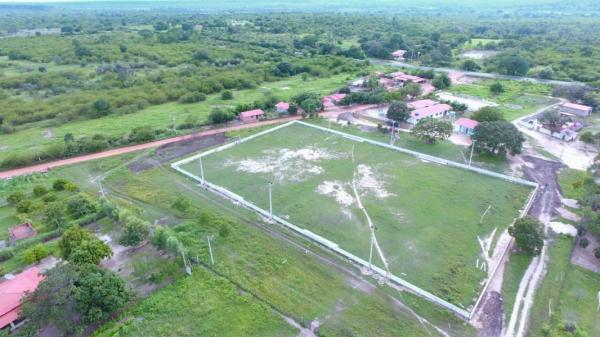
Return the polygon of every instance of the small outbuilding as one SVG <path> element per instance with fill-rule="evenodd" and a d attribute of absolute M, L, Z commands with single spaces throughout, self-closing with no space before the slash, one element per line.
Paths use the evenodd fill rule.
<path fill-rule="evenodd" d="M 13 277 L 8 278 L 0 283 L 0 330 L 10 325 L 11 329 L 16 327 L 20 317 L 21 305 L 21 301 L 26 292 L 33 292 L 44 278 L 37 267 L 31 267 Z"/>
<path fill-rule="evenodd" d="M 17 226 L 9 228 L 9 239 L 11 243 L 16 241 L 34 237 L 38 234 L 37 233 L 35 229 L 32 225 L 31 223 L 27 222 Z"/>
<path fill-rule="evenodd" d="M 392 52 L 391 54 L 394 59 L 394 60 L 401 61 L 405 60 L 405 59 L 404 55 L 408 52 L 405 50 L 400 50 L 402 49 Z"/>
<path fill-rule="evenodd" d="M 574 103 L 566 102 L 568 103 L 563 103 L 560 108 L 560 112 L 562 113 L 573 114 L 585 117 L 591 115 L 593 108 L 589 106 Z"/>
<path fill-rule="evenodd" d="M 471 119 L 462 117 L 458 119 L 457 119 L 455 123 L 457 132 L 463 134 L 470 136 L 473 134 L 475 128 L 479 123 L 478 121 Z"/>
<path fill-rule="evenodd" d="M 246 111 L 240 113 L 239 116 L 240 121 L 245 122 L 249 122 L 258 121 L 261 117 L 265 115 L 264 111 L 261 109 L 256 109 L 252 110 Z"/>

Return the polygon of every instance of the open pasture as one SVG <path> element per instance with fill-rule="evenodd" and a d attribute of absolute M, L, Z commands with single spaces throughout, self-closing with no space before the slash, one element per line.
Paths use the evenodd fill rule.
<path fill-rule="evenodd" d="M 494 243 L 497 236 L 517 217 L 531 191 L 530 187 L 455 167 L 435 163 L 355 139 L 351 139 L 300 124 L 295 123 L 231 147 L 202 157 L 204 176 L 207 181 L 225 188 L 264 210 L 269 210 L 269 182 L 272 182 L 272 202 L 275 215 L 337 244 L 340 248 L 365 260 L 369 260 L 371 237 L 369 219 L 373 222 L 376 243 L 373 253 L 373 264 L 384 269 L 386 260 L 391 273 L 441 298 L 466 309 L 473 304 L 482 287 L 486 273 L 476 265 L 486 258 L 478 239 Z M 183 170 L 201 177 L 199 161 L 195 160 L 181 166 Z"/>

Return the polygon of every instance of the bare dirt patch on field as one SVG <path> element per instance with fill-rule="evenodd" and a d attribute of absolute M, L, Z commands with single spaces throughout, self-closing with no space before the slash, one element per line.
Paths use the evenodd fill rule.
<path fill-rule="evenodd" d="M 158 165 L 206 148 L 225 143 L 228 140 L 224 133 L 219 133 L 217 134 L 198 137 L 183 141 L 172 143 L 158 147 L 154 155 L 142 157 L 128 166 L 131 171 L 135 172 L 139 172 L 153 168 Z"/>

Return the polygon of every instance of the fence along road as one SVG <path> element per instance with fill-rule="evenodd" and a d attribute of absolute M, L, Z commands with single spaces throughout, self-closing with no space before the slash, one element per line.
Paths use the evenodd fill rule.
<path fill-rule="evenodd" d="M 229 200 L 278 223 L 340 255 L 361 266 L 372 269 L 372 271 L 419 296 L 449 310 L 460 317 L 467 320 L 472 318 L 474 311 L 469 311 L 459 307 L 419 287 L 376 266 L 370 264 L 363 259 L 354 255 L 339 247 L 339 245 L 312 232 L 297 226 L 257 206 L 231 191 L 212 183 L 179 167 L 214 153 L 219 152 L 264 135 L 294 124 L 298 124 L 336 134 L 348 139 L 359 142 L 365 142 L 412 155 L 431 162 L 457 167 L 517 183 L 537 188 L 537 184 L 529 181 L 465 165 L 379 142 L 307 123 L 295 120 L 290 122 L 271 128 L 250 136 L 187 158 L 171 164 L 172 168 L 192 179 L 199 182 L 201 186 Z M 531 201 L 528 201 L 526 208 L 527 209 Z M 482 297 L 481 293 L 476 306 Z M 482 292 L 487 288 L 488 281 Z"/>

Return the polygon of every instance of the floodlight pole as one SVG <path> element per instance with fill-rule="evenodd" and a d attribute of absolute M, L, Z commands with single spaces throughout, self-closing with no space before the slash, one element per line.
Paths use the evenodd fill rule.
<path fill-rule="evenodd" d="M 472 140 L 471 151 L 470 155 L 469 162 L 468 166 L 470 167 L 472 162 L 473 152 L 474 152 L 475 140 Z"/>
<path fill-rule="evenodd" d="M 210 258 L 211 260 L 211 264 L 214 265 L 214 260 L 211 244 L 210 240 L 210 236 L 207 236 L 208 245 L 209 249 Z"/>
<path fill-rule="evenodd" d="M 270 180 L 268 184 L 269 200 L 269 210 L 271 219 L 273 218 L 273 214 L 272 197 L 272 186 L 273 182 L 271 181 Z"/>
<path fill-rule="evenodd" d="M 203 185 L 205 183 L 204 172 L 202 158 L 201 156 L 199 159 L 200 172 L 201 176 L 201 181 Z"/>

